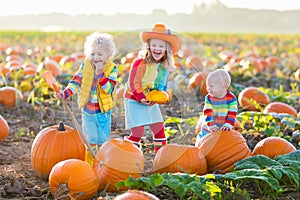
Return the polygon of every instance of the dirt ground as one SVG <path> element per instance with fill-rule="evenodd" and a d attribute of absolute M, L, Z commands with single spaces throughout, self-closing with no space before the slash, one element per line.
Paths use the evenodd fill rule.
<path fill-rule="evenodd" d="M 48 126 L 57 124 L 61 121 L 68 125 L 74 127 L 70 118 L 64 110 L 62 106 L 50 101 L 42 104 L 38 103 L 33 106 L 24 101 L 19 103 L 15 108 L 6 108 L 0 107 L 0 113 L 7 121 L 10 127 L 10 134 L 6 140 L 0 143 L 0 199 L 53 199 L 49 189 L 48 182 L 41 179 L 36 176 L 31 165 L 30 156 L 31 145 L 36 135 L 44 128 Z M 189 100 L 194 94 L 190 93 L 190 95 L 183 94 L 183 95 L 174 94 L 172 102 L 162 106 L 162 113 L 176 117 L 187 117 L 198 116 L 202 104 L 201 97 L 193 100 Z M 124 130 L 124 115 L 122 102 L 120 101 L 113 113 L 112 133 L 111 138 L 122 138 L 129 133 Z M 145 157 L 145 171 L 151 171 L 152 163 L 154 157 L 153 148 L 151 141 L 151 134 L 146 132 L 145 136 L 142 142 L 142 147 Z M 184 137 L 173 138 L 172 143 L 192 144 L 194 135 L 194 129 L 189 129 L 182 124 L 182 130 L 186 133 Z M 262 139 L 262 136 L 245 135 L 249 148 L 252 149 L 258 141 Z M 175 194 L 167 194 L 163 191 L 158 191 L 156 195 L 163 199 L 176 199 Z M 76 119 L 80 119 L 80 113 L 71 102 L 70 107 L 74 112 Z"/>

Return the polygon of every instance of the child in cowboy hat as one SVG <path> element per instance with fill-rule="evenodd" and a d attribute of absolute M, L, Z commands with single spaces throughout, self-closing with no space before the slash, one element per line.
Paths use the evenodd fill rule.
<path fill-rule="evenodd" d="M 148 101 L 146 98 L 147 93 L 153 89 L 166 91 L 167 89 L 168 78 L 170 71 L 174 69 L 173 62 L 173 54 L 177 53 L 180 49 L 180 41 L 177 35 L 172 34 L 170 30 L 166 28 L 164 24 L 155 24 L 151 31 L 146 31 L 141 33 L 141 40 L 146 46 L 145 55 L 136 59 L 132 64 L 124 95 L 125 117 L 125 128 L 131 130 L 131 134 L 125 137 L 124 139 L 134 143 L 139 143 L 140 140 L 144 133 L 144 127 L 149 126 L 153 134 L 154 148 L 155 153 L 159 150 L 161 146 L 166 145 L 166 138 L 164 130 L 163 118 L 158 104 Z"/>
<path fill-rule="evenodd" d="M 78 105 L 81 110 L 82 118 L 82 130 L 95 154 L 100 146 L 109 139 L 111 131 L 111 111 L 114 106 L 114 101 L 116 94 L 116 84 L 118 72 L 116 65 L 111 61 L 117 51 L 113 38 L 110 34 L 95 32 L 87 36 L 84 46 L 85 59 L 81 64 L 78 70 L 70 81 L 66 88 L 62 91 L 56 94 L 57 99 L 65 99 L 69 98 L 76 93 L 79 93 L 78 101 Z M 92 155 L 88 150 L 84 159 L 92 165 L 93 161 Z"/>

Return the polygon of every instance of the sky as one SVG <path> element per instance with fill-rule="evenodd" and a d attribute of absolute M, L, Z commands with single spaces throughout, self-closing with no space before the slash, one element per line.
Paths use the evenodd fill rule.
<path fill-rule="evenodd" d="M 199 5 L 203 3 L 209 4 L 215 0 L 104 0 L 71 0 L 73 1 L 65 0 L 0 0 L 1 4 L 0 9 L 0 16 L 12 15 L 31 14 L 51 13 L 55 12 L 60 13 L 64 13 L 72 16 L 80 14 L 96 14 L 100 13 L 106 15 L 112 15 L 118 13 L 122 13 L 126 14 L 129 13 L 144 14 L 146 15 L 151 13 L 153 9 L 165 9 L 168 14 L 181 13 L 186 13 L 188 14 L 192 12 L 193 6 L 195 4 Z M 300 1 L 296 0 L 218 0 L 226 6 L 232 8 L 266 9 L 271 9 L 283 11 L 283 10 L 300 9 Z"/>

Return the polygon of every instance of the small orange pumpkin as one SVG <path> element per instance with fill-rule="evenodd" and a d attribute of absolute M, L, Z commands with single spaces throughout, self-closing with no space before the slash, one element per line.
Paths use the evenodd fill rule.
<path fill-rule="evenodd" d="M 193 74 L 191 78 L 189 79 L 188 88 L 199 88 L 200 93 L 204 96 L 208 94 L 207 90 L 206 89 L 206 79 L 208 75 L 208 72 L 200 72 Z"/>
<path fill-rule="evenodd" d="M 203 66 L 203 58 L 200 57 L 202 56 L 195 54 L 194 54 L 190 56 L 186 59 L 186 65 L 187 69 L 195 69 L 200 70 Z"/>
<path fill-rule="evenodd" d="M 205 156 L 201 154 L 201 151 L 197 147 L 188 145 L 167 144 L 160 149 L 155 156 L 153 163 L 153 173 L 174 173 L 179 172 L 195 174 L 202 175 L 207 173 L 207 165 Z"/>
<path fill-rule="evenodd" d="M 267 137 L 257 143 L 252 151 L 253 155 L 257 155 L 261 154 L 267 156 L 272 159 L 276 156 L 287 154 L 297 150 L 296 149 L 295 146 L 286 140 L 282 138 L 278 137 Z"/>
<path fill-rule="evenodd" d="M 160 200 L 156 196 L 150 193 L 145 191 L 135 190 L 128 190 L 126 192 L 116 196 L 113 200 Z"/>
<path fill-rule="evenodd" d="M 5 86 L 1 88 L 0 89 L 0 104 L 5 107 L 13 107 L 17 104 L 19 100 L 23 99 L 23 96 L 21 92 L 17 89 L 13 87 L 9 86 Z"/>
<path fill-rule="evenodd" d="M 250 156 L 251 152 L 243 136 L 238 131 L 233 130 L 229 131 L 219 131 L 208 134 L 200 139 L 195 145 L 197 147 L 202 151 L 202 154 L 206 156 L 206 158 L 208 169 L 208 173 L 226 173 L 233 169 L 235 162 L 241 160 Z"/>
<path fill-rule="evenodd" d="M 243 89 L 238 96 L 238 100 L 239 104 L 243 109 L 251 111 L 259 111 L 260 109 L 254 106 L 256 102 L 258 105 L 263 107 L 269 104 L 269 97 L 262 91 L 259 88 L 255 87 L 248 87 L 244 89 Z"/>
<path fill-rule="evenodd" d="M 50 191 L 53 196 L 57 199 L 62 199 L 63 196 L 68 196 L 68 199 L 84 200 L 91 199 L 95 196 L 98 190 L 99 184 L 98 178 L 96 173 L 90 165 L 90 164 L 84 161 L 77 159 L 68 159 L 59 162 L 52 167 L 49 177 L 49 181 Z"/>
<path fill-rule="evenodd" d="M 39 177 L 46 180 L 48 177 L 53 166 L 60 161 L 72 158 L 84 160 L 85 154 L 85 147 L 83 143 L 80 138 L 79 134 L 76 130 L 69 126 L 65 125 L 62 122 L 58 125 L 50 126 L 43 129 L 37 134 L 33 142 L 31 149 L 31 163 L 34 170 Z"/>
<path fill-rule="evenodd" d="M 10 132 L 9 127 L 7 122 L 1 115 L 0 113 L 0 142 L 5 140 L 8 136 Z"/>
<path fill-rule="evenodd" d="M 264 113 L 284 113 L 289 114 L 295 117 L 296 119 L 297 117 L 297 113 L 296 109 L 289 105 L 285 103 L 281 102 L 273 102 L 269 104 L 265 107 L 265 108 L 263 112 Z"/>
<path fill-rule="evenodd" d="M 95 157 L 94 164 L 94 169 L 98 175 L 99 183 L 99 190 L 101 191 L 106 190 L 106 192 L 114 192 L 118 191 L 116 187 L 116 182 L 126 180 L 130 176 L 136 178 L 141 177 L 144 172 L 144 156 L 141 150 L 137 146 L 130 142 L 122 139 L 115 138 L 109 140 L 102 145 L 98 151 Z M 124 187 L 120 187 L 120 191 L 128 189 L 129 188 Z"/>
<path fill-rule="evenodd" d="M 37 71 L 39 72 L 40 71 L 44 68 L 46 70 L 47 70 L 51 71 L 54 77 L 56 77 L 62 74 L 62 70 L 60 65 L 55 60 L 49 59 L 50 60 L 46 59 L 45 60 L 44 62 L 39 64 Z"/>
<path fill-rule="evenodd" d="M 168 102 L 169 102 L 169 95 L 166 91 L 158 90 L 152 90 L 146 95 L 146 99 L 151 102 L 153 102 L 159 104 L 164 104 Z"/>

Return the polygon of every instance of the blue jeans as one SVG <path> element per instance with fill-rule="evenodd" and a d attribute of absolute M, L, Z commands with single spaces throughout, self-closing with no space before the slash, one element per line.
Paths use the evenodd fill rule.
<path fill-rule="evenodd" d="M 109 139 L 111 131 L 111 111 L 104 113 L 99 113 L 95 115 L 89 115 L 83 112 L 82 115 L 82 130 L 87 139 L 90 144 L 95 144 L 100 145 L 107 141 Z"/>

